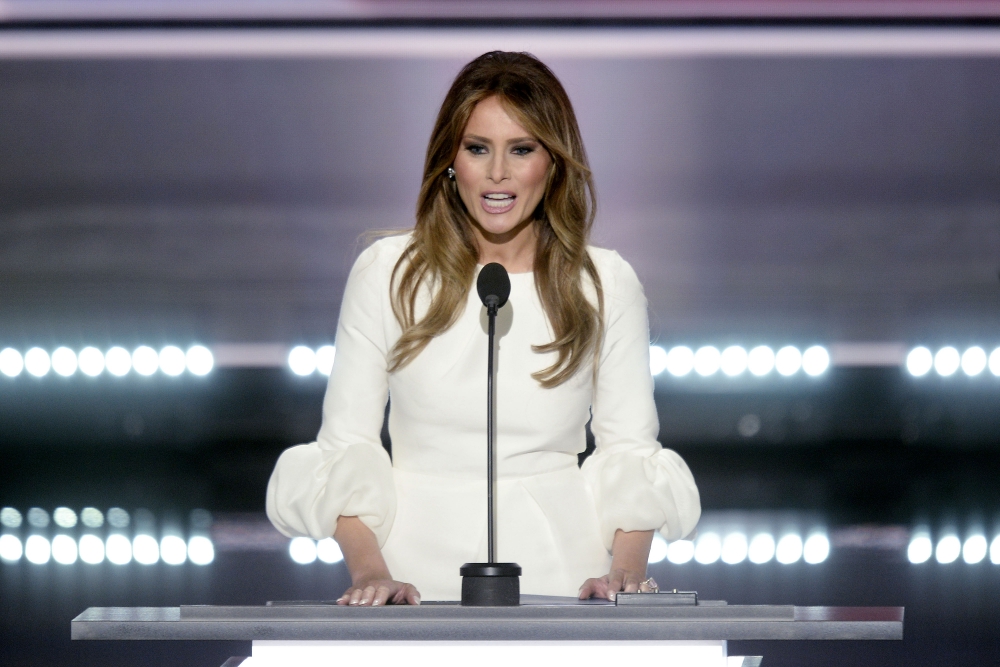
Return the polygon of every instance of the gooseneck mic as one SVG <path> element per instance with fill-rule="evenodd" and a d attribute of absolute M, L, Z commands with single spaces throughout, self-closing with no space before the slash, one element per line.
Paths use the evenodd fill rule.
<path fill-rule="evenodd" d="M 460 570 L 463 577 L 462 588 L 462 604 L 468 606 L 517 606 L 520 598 L 519 586 L 520 566 L 515 563 L 495 563 L 494 497 L 495 485 L 494 460 L 494 366 L 495 322 L 498 311 L 505 305 L 509 297 L 511 287 L 509 277 L 504 267 L 498 263 L 489 263 L 481 269 L 477 282 L 477 291 L 487 311 L 488 321 L 487 394 L 487 461 L 488 563 L 465 563 Z"/>

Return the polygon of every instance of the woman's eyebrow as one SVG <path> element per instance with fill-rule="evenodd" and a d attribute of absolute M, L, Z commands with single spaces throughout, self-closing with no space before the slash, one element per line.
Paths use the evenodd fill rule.
<path fill-rule="evenodd" d="M 531 136 L 523 136 L 525 137 L 512 138 L 507 141 L 507 145 L 526 142 L 538 143 L 538 140 Z M 470 134 L 464 136 L 462 140 L 469 141 L 476 141 L 482 143 L 493 144 L 492 140 L 488 138 Z"/>

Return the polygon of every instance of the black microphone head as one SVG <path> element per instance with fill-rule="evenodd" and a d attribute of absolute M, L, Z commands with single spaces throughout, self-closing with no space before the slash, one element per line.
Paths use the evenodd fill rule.
<path fill-rule="evenodd" d="M 489 263 L 483 267 L 479 274 L 477 282 L 477 290 L 483 304 L 489 307 L 500 308 L 506 303 L 509 297 L 511 286 L 508 274 L 505 268 L 500 263 Z"/>

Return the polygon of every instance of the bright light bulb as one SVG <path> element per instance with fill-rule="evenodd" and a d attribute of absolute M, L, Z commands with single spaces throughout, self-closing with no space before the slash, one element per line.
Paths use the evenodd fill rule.
<path fill-rule="evenodd" d="M 71 509 L 67 507 L 58 507 L 53 512 L 53 520 L 56 525 L 63 528 L 71 528 L 75 527 L 78 521 L 77 514 Z"/>
<path fill-rule="evenodd" d="M 721 363 L 721 354 L 717 348 L 713 346 L 703 346 L 696 351 L 694 358 L 694 369 L 700 376 L 707 377 L 712 375 L 719 371 Z"/>
<path fill-rule="evenodd" d="M 80 514 L 80 518 L 83 525 L 89 528 L 98 528 L 102 526 L 104 522 L 104 516 L 99 509 L 92 507 L 85 507 Z"/>
<path fill-rule="evenodd" d="M 829 353 L 824 347 L 817 345 L 807 348 L 802 355 L 802 368 L 805 373 L 810 376 L 817 376 L 823 374 L 829 368 L 831 360 Z"/>
<path fill-rule="evenodd" d="M 316 349 L 316 366 L 318 371 L 327 377 L 331 374 L 335 358 L 335 347 L 330 345 L 326 345 Z"/>
<path fill-rule="evenodd" d="M 76 541 L 68 535 L 60 534 L 54 537 L 51 544 L 52 559 L 61 564 L 68 565 L 75 563 L 78 558 L 78 550 Z"/>
<path fill-rule="evenodd" d="M 828 557 L 830 552 L 830 542 L 826 535 L 815 533 L 808 537 L 803 546 L 803 559 L 806 563 L 813 564 L 823 563 Z"/>
<path fill-rule="evenodd" d="M 775 550 L 775 542 L 773 537 L 767 533 L 761 533 L 754 536 L 751 540 L 748 549 L 748 557 L 751 562 L 757 564 L 767 563 L 774 558 Z"/>
<path fill-rule="evenodd" d="M 1000 376 L 1000 347 L 997 347 L 990 355 L 988 365 L 991 372 L 994 376 Z"/>
<path fill-rule="evenodd" d="M 724 349 L 721 354 L 720 366 L 723 373 L 728 376 L 732 377 L 740 375 L 746 370 L 748 361 L 748 355 L 746 350 L 740 346 L 731 346 Z"/>
<path fill-rule="evenodd" d="M 983 372 L 987 365 L 987 356 L 982 347 L 975 346 L 967 349 L 963 354 L 961 360 L 961 367 L 964 373 L 971 377 L 976 376 Z"/>
<path fill-rule="evenodd" d="M 208 374 L 214 368 L 214 358 L 211 352 L 208 348 L 201 345 L 194 345 L 187 350 L 186 357 L 186 364 L 189 372 L 197 376 L 203 376 Z"/>
<path fill-rule="evenodd" d="M 693 351 L 688 346 L 675 346 L 668 352 L 666 363 L 666 368 L 669 373 L 676 377 L 683 377 L 689 374 L 693 370 L 695 360 Z"/>
<path fill-rule="evenodd" d="M 316 369 L 316 357 L 315 353 L 311 348 L 304 346 L 296 346 L 290 352 L 288 358 L 288 363 L 290 368 L 296 375 L 303 376 L 307 376 L 313 373 Z"/>
<path fill-rule="evenodd" d="M 674 564 L 684 564 L 690 562 L 694 556 L 695 550 L 694 542 L 689 540 L 677 540 L 669 544 L 666 557 L 668 561 Z"/>
<path fill-rule="evenodd" d="M 170 565 L 179 565 L 184 563 L 187 558 L 187 545 L 183 539 L 176 535 L 166 535 L 161 539 L 159 548 L 161 560 Z"/>
<path fill-rule="evenodd" d="M 120 377 L 127 375 L 132 367 L 132 361 L 130 353 L 124 348 L 115 346 L 109 349 L 105 355 L 106 368 L 112 375 Z"/>
<path fill-rule="evenodd" d="M 76 371 L 78 367 L 77 357 L 73 350 L 66 347 L 58 347 L 52 354 L 51 360 L 52 368 L 56 373 L 64 377 L 72 376 Z"/>
<path fill-rule="evenodd" d="M 721 556 L 722 561 L 728 564 L 736 564 L 742 562 L 747 558 L 748 552 L 748 545 L 746 535 L 741 533 L 731 533 L 725 537 L 722 543 Z"/>
<path fill-rule="evenodd" d="M 98 536 L 91 534 L 86 534 L 80 537 L 79 546 L 79 552 L 80 560 L 89 564 L 98 564 L 104 561 L 105 557 L 105 547 L 104 543 Z"/>
<path fill-rule="evenodd" d="M 907 557 L 910 563 L 917 564 L 924 563 L 929 560 L 933 553 L 933 544 L 929 536 L 925 534 L 915 534 L 912 538 L 908 546 L 907 553 Z"/>
<path fill-rule="evenodd" d="M 139 534 L 134 537 L 132 543 L 132 557 L 139 563 L 145 565 L 151 565 L 157 563 L 160 557 L 159 550 L 159 546 L 155 538 L 147 534 Z"/>
<path fill-rule="evenodd" d="M 152 348 L 148 346 L 140 346 L 132 352 L 132 366 L 137 373 L 144 376 L 151 376 L 159 369 L 159 357 L 156 351 Z"/>
<path fill-rule="evenodd" d="M 779 374 L 786 377 L 793 375 L 799 371 L 802 365 L 802 355 L 798 348 L 793 346 L 785 346 L 778 350 L 775 356 L 775 368 Z"/>
<path fill-rule="evenodd" d="M 343 560 L 343 554 L 338 543 L 333 538 L 325 538 L 318 541 L 316 545 L 317 556 L 319 560 L 325 563 L 336 563 Z"/>
<path fill-rule="evenodd" d="M 23 518 L 20 512 L 16 509 L 12 507 L 5 507 L 0 510 L 0 525 L 9 528 L 17 528 L 21 526 Z"/>
<path fill-rule="evenodd" d="M 982 561 L 986 557 L 988 550 L 988 544 L 984 535 L 973 535 L 966 540 L 962 548 L 962 559 L 968 564 L 976 564 Z"/>
<path fill-rule="evenodd" d="M 989 551 L 991 563 L 996 564 L 1000 564 L 1000 534 L 993 539 L 990 545 L 990 551 Z"/>
<path fill-rule="evenodd" d="M 649 350 L 650 354 L 650 369 L 651 373 L 654 377 L 660 375 L 663 371 L 667 369 L 667 352 L 661 346 L 650 346 Z"/>
<path fill-rule="evenodd" d="M 209 538 L 202 536 L 193 536 L 188 543 L 188 557 L 191 562 L 197 565 L 206 565 L 211 563 L 214 559 L 214 546 Z"/>
<path fill-rule="evenodd" d="M 126 536 L 119 534 L 112 534 L 107 538 L 105 551 L 107 559 L 112 563 L 118 565 L 124 565 L 129 563 L 132 559 L 132 545 Z"/>
<path fill-rule="evenodd" d="M 95 377 L 101 374 L 105 368 L 105 359 L 103 353 L 98 349 L 94 347 L 86 347 L 80 351 L 78 358 L 79 368 L 82 373 L 91 377 Z"/>
<path fill-rule="evenodd" d="M 659 563 L 667 556 L 668 544 L 659 533 L 654 533 L 648 557 L 648 563 Z"/>
<path fill-rule="evenodd" d="M 46 375 L 51 368 L 51 362 L 48 353 L 40 347 L 35 347 L 28 350 L 24 358 L 25 369 L 32 375 L 36 377 L 42 377 Z"/>
<path fill-rule="evenodd" d="M 802 541 L 799 535 L 795 534 L 787 534 L 780 538 L 776 545 L 775 556 L 777 561 L 782 564 L 791 564 L 797 562 L 802 557 L 803 545 Z"/>
<path fill-rule="evenodd" d="M 304 537 L 297 537 L 292 539 L 289 545 L 289 553 L 293 561 L 300 564 L 308 564 L 314 562 L 317 557 L 316 543 L 312 539 Z"/>
<path fill-rule="evenodd" d="M 179 348 L 175 346 L 166 346 L 160 350 L 158 357 L 158 364 L 163 373 L 169 376 L 178 376 L 182 374 L 186 367 L 186 360 L 185 353 Z"/>
<path fill-rule="evenodd" d="M 0 372 L 9 377 L 16 377 L 24 370 L 24 361 L 22 355 L 16 350 L 12 348 L 5 348 L 0 353 Z"/>
<path fill-rule="evenodd" d="M 697 538 L 695 545 L 694 557 L 697 562 L 701 564 L 711 564 L 717 562 L 721 556 L 722 544 L 719 536 L 714 533 L 705 533 Z"/>
<path fill-rule="evenodd" d="M 939 376 L 946 377 L 953 375 L 958 369 L 961 362 L 961 358 L 957 349 L 950 346 L 946 346 L 938 351 L 934 358 L 934 367 Z"/>
<path fill-rule="evenodd" d="M 754 375 L 759 377 L 767 375 L 774 368 L 775 358 L 773 350 L 767 346 L 757 346 L 748 352 L 748 370 Z"/>
<path fill-rule="evenodd" d="M 915 377 L 921 377 L 927 374 L 933 366 L 934 360 L 932 353 L 928 348 L 921 346 L 915 348 L 909 352 L 906 358 L 906 367 L 909 373 Z"/>
<path fill-rule="evenodd" d="M 44 537 L 40 535 L 30 535 L 25 542 L 24 552 L 26 559 L 33 564 L 41 565 L 49 562 L 51 555 L 51 546 L 48 540 Z"/>
<path fill-rule="evenodd" d="M 958 537 L 954 535 L 947 535 L 939 540 L 934 553 L 937 562 L 943 564 L 949 564 L 957 560 L 961 552 L 961 543 Z"/>
<path fill-rule="evenodd" d="M 23 548 L 20 539 L 14 535 L 8 534 L 0 535 L 0 559 L 9 562 L 14 562 L 19 561 L 23 553 Z"/>

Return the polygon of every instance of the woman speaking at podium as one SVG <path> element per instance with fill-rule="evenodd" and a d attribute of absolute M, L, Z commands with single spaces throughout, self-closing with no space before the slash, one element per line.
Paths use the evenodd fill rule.
<path fill-rule="evenodd" d="M 522 565 L 522 593 L 587 597 L 642 590 L 653 530 L 675 540 L 692 532 L 700 515 L 700 497 L 689 469 L 677 453 L 660 447 L 650 365 L 646 300 L 634 270 L 615 252 L 587 245 L 595 207 L 591 175 L 573 108 L 560 82 L 544 64 L 526 53 L 490 52 L 470 62 L 457 77 L 441 106 L 427 151 L 414 229 L 376 241 L 359 256 L 347 281 L 336 339 L 337 353 L 324 402 L 322 426 L 316 442 L 289 448 L 278 460 L 266 493 L 268 517 L 283 534 L 337 539 L 353 582 L 339 603 L 373 605 L 459 599 L 461 564 L 486 560 L 486 316 L 473 284 L 482 265 L 497 261 L 510 273 L 511 296 L 498 315 L 496 389 L 497 558 Z M 381 446 L 380 433 L 388 397 L 392 459 Z M 589 419 L 597 449 L 579 466 Z"/>

